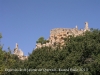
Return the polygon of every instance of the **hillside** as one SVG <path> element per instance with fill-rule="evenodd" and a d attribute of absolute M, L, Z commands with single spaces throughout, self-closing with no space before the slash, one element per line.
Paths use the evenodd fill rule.
<path fill-rule="evenodd" d="M 54 49 L 51 47 L 44 47 L 38 48 L 35 50 L 33 50 L 31 54 L 29 54 L 28 60 L 24 60 L 24 61 L 19 60 L 17 56 L 12 54 L 11 55 L 10 48 L 8 52 L 4 51 L 2 47 L 0 50 L 0 74 L 3 75 L 100 75 L 100 30 L 96 29 L 92 29 L 89 31 L 87 31 L 83 34 L 85 35 L 75 36 L 77 37 L 70 36 L 70 38 L 67 37 L 65 38 L 64 39 L 65 46 L 62 46 L 62 50 L 59 45 Z"/>

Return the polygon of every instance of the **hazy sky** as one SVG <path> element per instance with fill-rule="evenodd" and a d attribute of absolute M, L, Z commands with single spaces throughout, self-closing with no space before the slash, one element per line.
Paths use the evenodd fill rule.
<path fill-rule="evenodd" d="M 46 40 L 48 38 L 50 34 L 50 30 L 54 28 L 73 28 L 77 25 L 79 29 L 82 28 L 84 28 L 84 22 L 86 22 L 86 20 L 89 24 L 89 27 L 92 28 L 99 28 L 100 30 L 100 0 L 0 0 L 0 32 L 2 33 L 3 37 L 1 41 L 4 45 L 3 49 L 5 50 L 9 47 L 10 47 L 12 51 L 15 47 L 15 44 L 18 43 L 19 47 L 23 51 L 25 55 L 28 55 L 28 51 L 30 54 L 33 50 L 34 47 L 35 49 L 36 41 L 37 41 L 39 37 L 43 36 Z"/>

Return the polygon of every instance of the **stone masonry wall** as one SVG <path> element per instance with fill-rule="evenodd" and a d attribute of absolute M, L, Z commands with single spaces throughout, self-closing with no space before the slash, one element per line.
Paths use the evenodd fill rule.
<path fill-rule="evenodd" d="M 77 26 L 74 28 L 56 28 L 51 30 L 50 32 L 50 36 L 48 40 L 49 40 L 49 43 L 47 43 L 44 45 L 45 44 L 41 45 L 40 43 L 36 45 L 36 48 L 40 48 L 46 46 L 53 46 L 55 42 L 56 43 L 61 43 L 59 44 L 64 45 L 64 40 L 61 38 L 64 38 L 70 35 L 76 36 L 81 35 L 86 31 L 88 30 L 89 32 L 90 30 L 88 26 L 88 22 L 85 22 L 85 28 L 80 30 L 79 31 Z"/>

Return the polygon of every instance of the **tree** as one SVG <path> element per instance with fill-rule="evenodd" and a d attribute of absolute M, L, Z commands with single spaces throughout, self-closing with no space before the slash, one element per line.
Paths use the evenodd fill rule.
<path fill-rule="evenodd" d="M 37 42 L 36 40 L 36 44 L 37 43 L 45 44 L 46 43 L 46 39 L 45 41 L 44 37 L 40 37 Z"/>
<path fill-rule="evenodd" d="M 1 43 L 2 34 L 0 32 L 0 45 Z"/>
<path fill-rule="evenodd" d="M 91 30 L 93 31 L 89 32 L 88 31 L 82 35 L 74 37 L 73 36 L 69 38 L 64 38 L 65 44 L 66 42 L 64 49 L 63 47 L 61 51 L 59 47 L 54 50 L 55 49 L 50 48 L 50 50 L 46 50 L 49 48 L 43 47 L 45 48 L 38 49 L 32 52 L 32 53 L 29 57 L 29 58 L 28 62 L 30 63 L 28 68 L 36 68 L 34 69 L 43 68 L 54 68 L 58 69 L 59 68 L 63 69 L 64 67 L 64 69 L 71 68 L 84 69 L 81 71 L 74 71 L 76 72 L 72 71 L 56 72 L 46 72 L 48 75 L 99 75 L 100 73 L 100 59 L 99 61 L 100 55 L 100 30 Z M 33 72 L 33 73 L 37 75 L 41 75 L 40 74 L 39 72 Z M 45 72 L 42 72 L 40 73 L 43 75 L 45 75 Z M 29 74 L 32 74 L 32 71 L 31 73 Z"/>
<path fill-rule="evenodd" d="M 65 44 L 64 48 L 60 49 L 59 47 L 54 49 L 51 47 L 44 47 L 34 50 L 33 50 L 31 54 L 29 54 L 28 60 L 23 61 L 19 60 L 17 56 L 10 53 L 10 51 L 7 52 L 0 49 L 0 75 L 100 75 L 100 30 L 93 30 L 89 32 L 88 31 L 84 33 L 84 35 L 77 36 L 75 37 L 65 38 L 64 40 L 66 44 Z M 36 71 L 29 71 L 31 72 L 24 71 L 18 72 L 20 71 L 14 72 L 16 71 L 11 72 L 7 72 L 3 70 L 6 68 L 14 68 L 18 69 L 20 68 L 25 69 L 23 68 L 30 69 L 56 69 L 57 71 L 45 71 L 47 72 L 41 71 L 42 72 Z M 58 71 L 60 69 L 69 69 L 67 68 L 75 70 L 75 68 L 79 70 L 81 71 Z M 45 39 L 42 37 L 38 39 L 38 42 L 43 43 L 44 43 Z"/>
<path fill-rule="evenodd" d="M 0 48 L 2 48 L 1 44 L 2 34 L 0 32 Z"/>

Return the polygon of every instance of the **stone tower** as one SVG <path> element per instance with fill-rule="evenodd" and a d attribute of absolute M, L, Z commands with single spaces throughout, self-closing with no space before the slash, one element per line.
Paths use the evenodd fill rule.
<path fill-rule="evenodd" d="M 22 50 L 18 48 L 18 44 L 16 42 L 16 45 L 14 49 L 14 53 L 13 54 L 17 55 L 19 59 L 23 60 L 28 59 L 28 56 L 24 56 L 24 54 Z"/>
<path fill-rule="evenodd" d="M 88 26 L 88 22 L 85 22 L 85 26 L 84 31 L 90 31 L 89 27 Z"/>
<path fill-rule="evenodd" d="M 77 24 L 75 28 L 78 29 L 78 28 Z"/>
<path fill-rule="evenodd" d="M 18 51 L 18 44 L 16 42 L 16 47 L 15 47 Z"/>
<path fill-rule="evenodd" d="M 23 56 L 24 55 L 22 50 L 18 48 L 18 44 L 16 42 L 16 46 L 14 50 L 14 54 L 19 56 Z"/>

